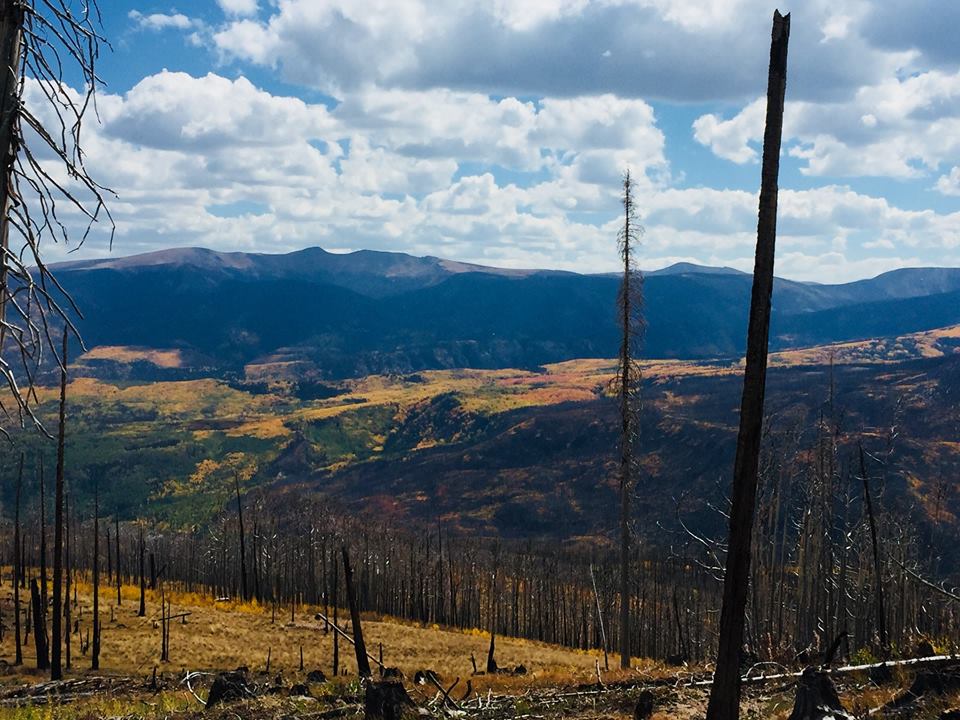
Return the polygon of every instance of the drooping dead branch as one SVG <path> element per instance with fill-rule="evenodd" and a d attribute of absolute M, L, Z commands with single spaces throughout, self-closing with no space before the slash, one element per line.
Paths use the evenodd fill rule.
<path fill-rule="evenodd" d="M 11 421 L 22 426 L 27 421 L 44 430 L 33 409 L 38 401 L 33 389 L 40 371 L 51 363 L 62 368 L 65 361 L 54 339 L 65 328 L 79 341 L 75 320 L 80 311 L 44 261 L 48 242 L 71 245 L 71 252 L 82 245 L 96 224 L 105 224 L 112 244 L 113 222 L 104 200 L 111 192 L 93 179 L 86 168 L 80 133 L 91 110 L 95 113 L 95 93 L 101 82 L 95 70 L 99 54 L 106 41 L 99 32 L 100 18 L 96 0 L 84 3 L 78 8 L 68 0 L 0 0 L 0 183 L 0 379 L 7 387 L 0 401 L 0 434 Z M 80 79 L 82 90 L 71 88 L 67 79 Z"/>

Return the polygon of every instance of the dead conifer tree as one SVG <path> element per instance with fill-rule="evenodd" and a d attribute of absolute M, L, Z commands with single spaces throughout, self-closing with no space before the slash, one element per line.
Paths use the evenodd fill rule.
<path fill-rule="evenodd" d="M 64 476 L 65 424 L 68 334 L 63 330 L 60 383 L 59 418 L 57 449 L 57 458 L 55 482 L 55 518 L 53 572 L 53 602 L 51 662 L 51 680 L 59 680 L 63 678 L 62 658 L 63 636 L 63 563 L 64 535 Z"/>
<path fill-rule="evenodd" d="M 623 266 L 623 272 L 618 298 L 618 309 L 621 337 L 616 383 L 621 427 L 620 432 L 619 491 L 620 513 L 619 523 L 620 537 L 620 626 L 619 631 L 621 668 L 629 668 L 631 653 L 630 609 L 631 588 L 630 573 L 631 541 L 631 501 L 636 471 L 636 446 L 639 434 L 639 426 L 641 370 L 636 360 L 637 346 L 643 331 L 642 308 L 642 277 L 635 263 L 635 252 L 642 230 L 636 219 L 633 197 L 633 182 L 628 169 L 623 178 L 623 225 L 618 235 L 618 244 Z"/>
<path fill-rule="evenodd" d="M 762 431 L 771 301 L 773 287 L 778 191 L 779 156 L 781 143 L 790 17 L 774 12 L 770 56 L 757 241 L 748 331 L 746 361 L 734 471 L 729 539 L 725 568 L 723 597 L 716 668 L 707 711 L 707 720 L 736 720 L 739 716 L 740 682 L 740 664 L 750 570 L 752 538 Z"/>

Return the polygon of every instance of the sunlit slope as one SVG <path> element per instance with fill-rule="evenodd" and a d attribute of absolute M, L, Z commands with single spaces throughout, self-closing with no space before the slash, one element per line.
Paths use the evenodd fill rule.
<path fill-rule="evenodd" d="M 266 364 L 248 367 L 248 379 L 229 382 L 213 378 L 152 382 L 76 378 L 69 386 L 68 477 L 77 507 L 84 507 L 99 482 L 107 511 L 126 517 L 146 515 L 175 524 L 204 522 L 225 508 L 232 494 L 234 470 L 247 490 L 319 493 L 357 513 L 372 512 L 380 518 L 438 520 L 469 531 L 518 536 L 538 534 L 569 538 L 602 536 L 612 524 L 615 504 L 616 405 L 608 394 L 615 363 L 600 358 L 549 364 L 536 370 L 442 370 L 325 382 L 298 380 L 296 373 Z M 772 431 L 789 432 L 799 427 L 807 441 L 819 422 L 832 382 L 847 441 L 879 442 L 894 421 L 899 432 L 888 489 L 894 499 L 925 509 L 934 480 L 958 465 L 954 410 L 960 388 L 957 326 L 895 338 L 772 354 L 768 401 Z M 732 458 L 740 385 L 739 362 L 644 361 L 641 488 L 637 503 L 639 520 L 672 517 L 685 496 L 700 498 L 726 480 Z M 175 353 L 96 347 L 93 357 L 162 365 L 175 362 Z M 14 448 L 28 450 L 28 498 L 35 490 L 33 459 L 41 449 L 52 467 L 53 444 L 32 433 L 18 435 Z M 12 503 L 18 452 L 9 452 L 1 465 L 4 503 Z M 56 391 L 41 390 L 42 416 L 54 422 Z M 695 522 L 716 524 L 718 515 L 693 504 Z M 86 355 L 72 368 L 75 375 L 84 371 Z"/>

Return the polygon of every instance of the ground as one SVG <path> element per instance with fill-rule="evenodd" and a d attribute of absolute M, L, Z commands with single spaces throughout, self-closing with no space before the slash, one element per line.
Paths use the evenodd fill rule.
<path fill-rule="evenodd" d="M 287 689 L 315 668 L 331 674 L 333 633 L 326 633 L 314 607 L 298 607 L 291 622 L 289 605 L 273 614 L 272 608 L 189 593 L 172 593 L 173 613 L 190 613 L 172 624 L 170 635 L 170 662 L 160 663 L 159 595 L 148 591 L 146 617 L 137 617 L 139 589 L 125 585 L 120 606 L 115 606 L 116 589 L 102 586 L 101 611 L 104 623 L 100 673 L 89 671 L 90 657 L 79 648 L 91 624 L 91 587 L 80 583 L 72 611 L 80 632 L 72 636 L 73 667 L 67 674 L 71 702 L 25 703 L 10 696 L 28 686 L 47 682 L 47 675 L 34 670 L 33 637 L 25 645 L 23 668 L 5 665 L 0 681 L 0 718 L 150 718 L 280 718 L 361 716 L 352 645 L 340 642 L 341 667 L 348 673 L 330 682 L 309 684 L 313 699 L 289 698 Z M 610 672 L 603 671 L 603 653 L 575 651 L 542 643 L 497 637 L 497 656 L 500 666 L 523 664 L 530 672 L 525 675 L 472 675 L 471 653 L 483 668 L 490 636 L 479 630 L 465 632 L 365 615 L 364 630 L 369 651 L 376 656 L 382 642 L 385 665 L 400 668 L 412 697 L 420 706 L 430 706 L 439 696 L 435 687 L 411 682 L 417 670 L 434 669 L 446 687 L 460 679 L 450 696 L 463 703 L 470 716 L 493 718 L 521 717 L 631 718 L 640 684 L 656 683 L 657 720 L 703 718 L 707 692 L 704 688 L 679 688 L 678 681 L 692 679 L 696 670 L 679 670 L 646 661 L 636 661 L 630 671 L 617 671 L 618 657 L 610 656 Z M 231 705 L 216 711 L 203 711 L 197 696 L 204 698 L 214 672 L 247 665 L 253 682 L 270 687 L 280 674 L 285 692 Z M 788 682 L 748 688 L 741 717 L 783 719 L 789 715 L 794 693 Z M 846 707 L 859 712 L 884 704 L 910 682 L 904 674 L 887 687 L 875 688 L 864 678 L 846 677 L 839 691 Z M 12 590 L 8 581 L 0 590 L 4 623 L 0 655 L 8 663 L 13 661 Z M 936 698 L 914 718 L 936 718 L 943 708 L 960 703 L 959 697 Z M 203 672 L 187 686 L 182 680 L 186 672 Z M 151 687 L 154 668 L 158 669 L 156 688 Z M 468 679 L 471 685 L 469 699 L 463 701 Z M 347 627 L 345 610 L 340 612 L 342 627 Z M 300 648 L 303 647 L 304 669 L 300 671 Z M 597 668 L 605 688 L 598 686 Z"/>

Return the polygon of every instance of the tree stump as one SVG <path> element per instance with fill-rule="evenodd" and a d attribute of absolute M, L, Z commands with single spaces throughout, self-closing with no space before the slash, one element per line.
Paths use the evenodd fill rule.
<path fill-rule="evenodd" d="M 217 675 L 211 687 L 205 707 L 209 709 L 220 703 L 242 699 L 254 695 L 246 680 L 246 675 L 241 672 L 228 672 Z"/>
<path fill-rule="evenodd" d="M 826 673 L 811 667 L 805 670 L 798 682 L 794 707 L 788 720 L 853 720 L 853 716 L 847 713 L 840 701 L 832 681 Z"/>
<path fill-rule="evenodd" d="M 638 697 L 634 711 L 634 720 L 648 720 L 652 717 L 654 709 L 654 694 L 649 690 L 643 690 Z"/>
<path fill-rule="evenodd" d="M 410 715 L 415 706 L 406 691 L 402 683 L 394 680 L 367 683 L 365 694 L 364 710 L 366 720 L 402 720 Z"/>

